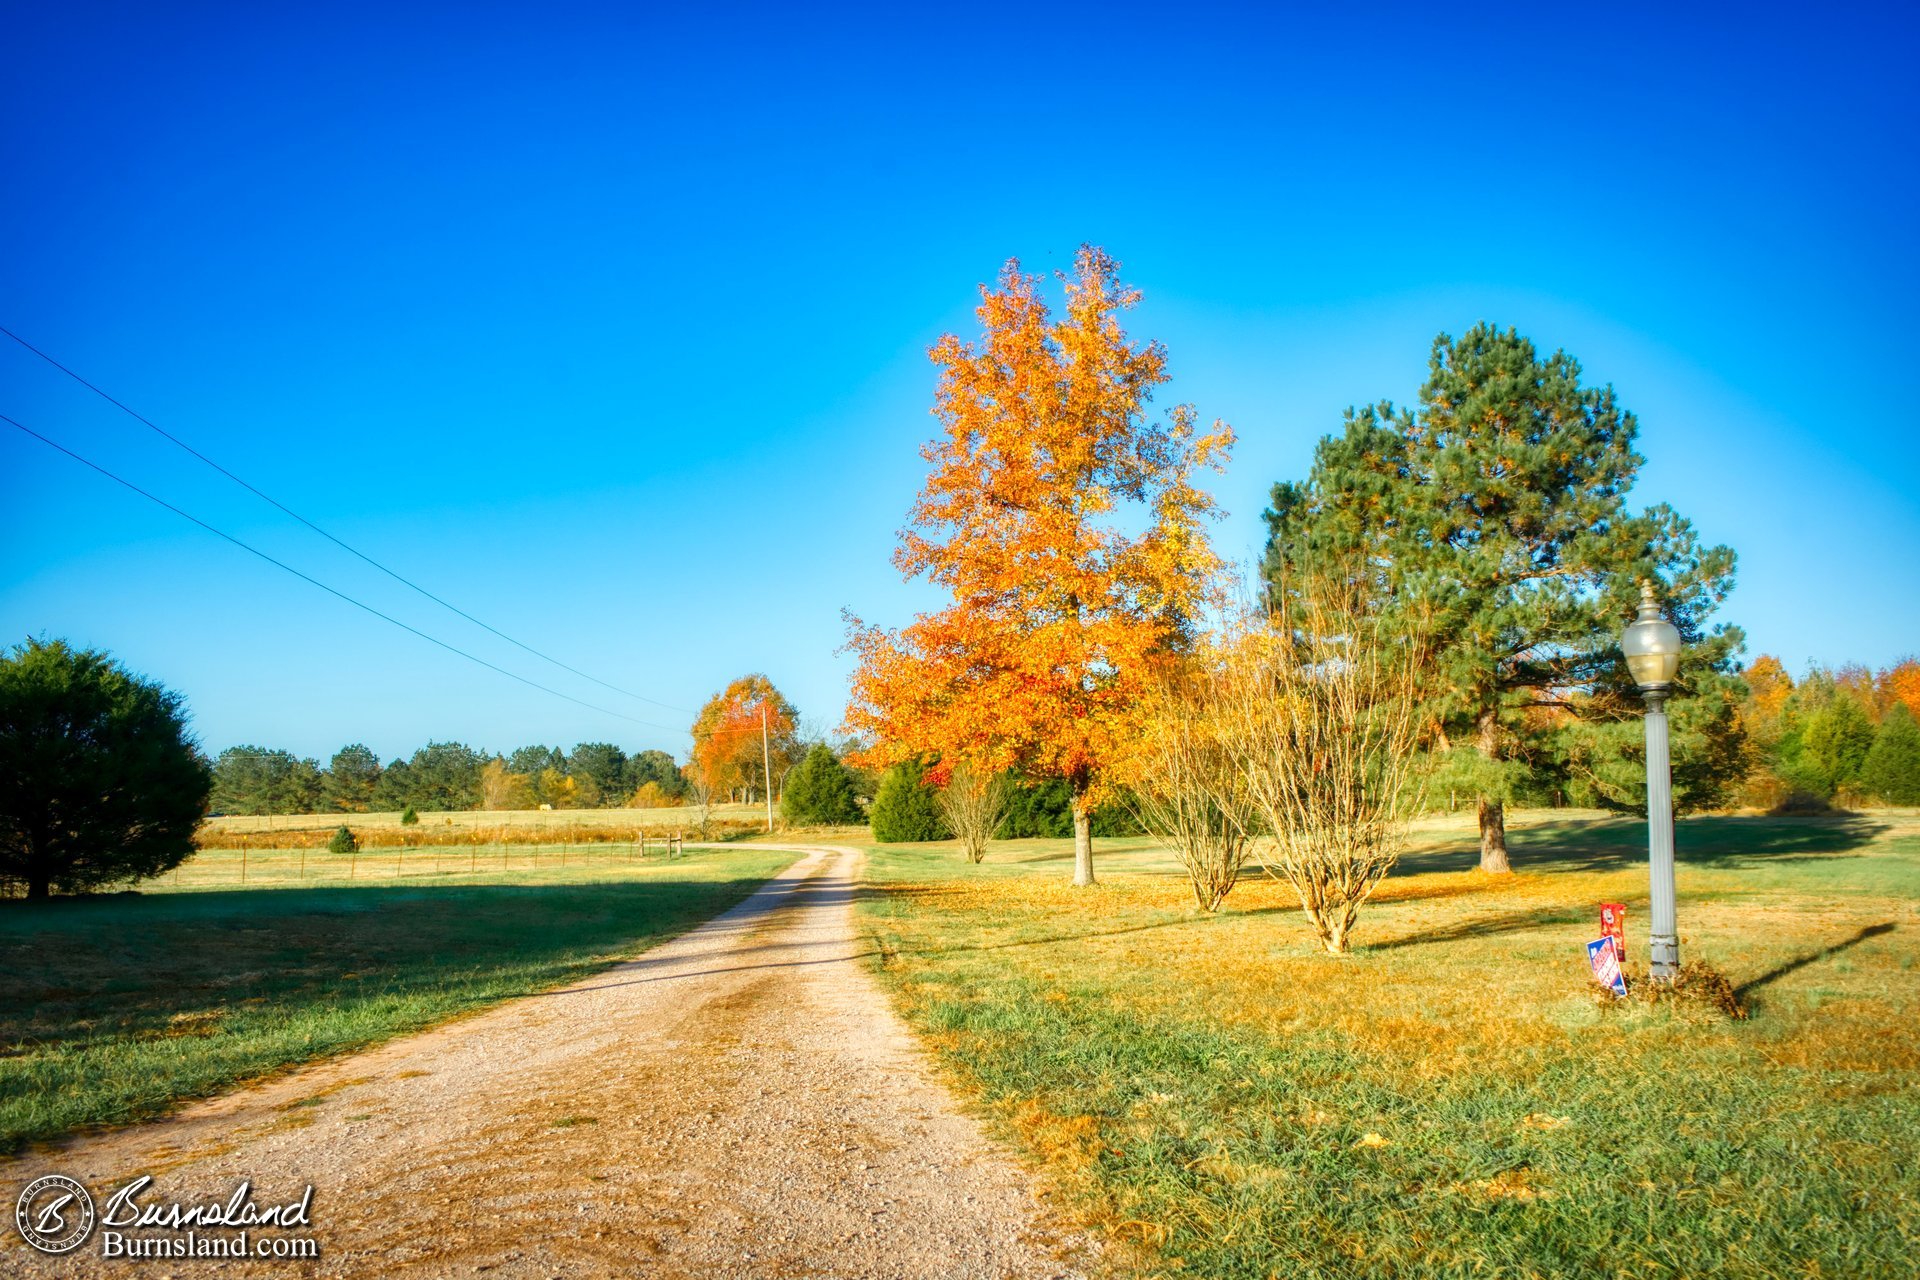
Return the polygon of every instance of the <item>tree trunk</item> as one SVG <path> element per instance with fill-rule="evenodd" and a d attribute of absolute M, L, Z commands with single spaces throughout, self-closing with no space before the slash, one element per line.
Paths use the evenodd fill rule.
<path fill-rule="evenodd" d="M 1480 867 L 1482 871 L 1500 874 L 1510 873 L 1504 818 L 1504 802 L 1483 797 L 1478 800 L 1477 814 L 1480 838 Z M 1478 720 L 1477 748 L 1489 766 L 1495 763 L 1499 744 L 1497 718 L 1494 711 L 1486 710 Z"/>
<path fill-rule="evenodd" d="M 29 875 L 26 895 L 29 900 L 40 899 L 46 899 L 50 897 L 50 878 L 43 874 L 35 873 Z"/>
<path fill-rule="evenodd" d="M 1072 804 L 1074 824 L 1075 856 L 1075 866 L 1072 884 L 1076 886 L 1088 886 L 1096 883 L 1093 866 L 1090 824 L 1090 810 L 1084 790 L 1076 789 Z"/>
<path fill-rule="evenodd" d="M 1487 872 L 1503 874 L 1512 872 L 1508 856 L 1503 803 L 1482 798 L 1478 801 L 1478 818 L 1480 841 L 1480 869 Z"/>

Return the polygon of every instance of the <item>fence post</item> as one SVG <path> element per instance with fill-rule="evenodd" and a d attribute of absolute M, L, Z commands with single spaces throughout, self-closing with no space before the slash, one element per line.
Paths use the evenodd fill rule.
<path fill-rule="evenodd" d="M 300 849 L 299 867 L 297 879 L 297 882 L 304 883 L 304 869 L 306 853 L 306 846 L 303 844 Z"/>
<path fill-rule="evenodd" d="M 240 880 L 241 884 L 245 885 L 247 878 L 247 871 L 248 849 L 247 845 L 243 840 L 242 847 L 242 863 Z"/>

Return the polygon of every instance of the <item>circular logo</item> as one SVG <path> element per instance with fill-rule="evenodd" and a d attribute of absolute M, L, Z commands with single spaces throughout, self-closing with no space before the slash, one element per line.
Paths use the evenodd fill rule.
<path fill-rule="evenodd" d="M 80 1182 L 62 1175 L 47 1175 L 30 1182 L 21 1193 L 16 1206 L 16 1224 L 23 1238 L 32 1247 L 49 1254 L 63 1254 L 76 1248 L 87 1239 L 95 1224 L 95 1209 L 89 1193 Z"/>

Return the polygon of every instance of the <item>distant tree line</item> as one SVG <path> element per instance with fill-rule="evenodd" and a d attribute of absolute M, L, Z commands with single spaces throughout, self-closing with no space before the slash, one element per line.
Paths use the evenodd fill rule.
<path fill-rule="evenodd" d="M 1831 668 L 1814 665 L 1796 682 L 1777 658 L 1763 654 L 1743 673 L 1747 692 L 1738 714 L 1746 737 L 1742 802 L 1753 807 L 1783 811 L 1824 809 L 1833 804 L 1881 803 L 1920 806 L 1920 659 L 1906 658 L 1876 673 L 1856 664 Z"/>
<path fill-rule="evenodd" d="M 247 815 L 324 812 L 437 811 L 488 809 L 659 807 L 683 803 L 689 787 L 674 759 L 665 751 L 649 750 L 630 755 L 618 745 L 602 742 L 578 743 L 570 753 L 544 745 L 524 746 L 502 756 L 455 742 L 431 742 L 408 757 L 383 763 L 365 744 L 351 744 L 335 752 L 326 766 L 288 751 L 244 744 L 222 751 L 212 765 L 211 813 Z"/>

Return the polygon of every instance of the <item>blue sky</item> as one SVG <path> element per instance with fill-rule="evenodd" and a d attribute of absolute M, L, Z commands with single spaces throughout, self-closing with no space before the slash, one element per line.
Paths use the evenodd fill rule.
<path fill-rule="evenodd" d="M 1665 499 L 1740 553 L 1740 584 L 1723 615 L 1785 661 L 1887 661 L 1920 648 L 1920 443 L 1907 402 L 1920 337 L 1914 19 L 1882 9 L 1561 12 L 1554 6 L 1297 14 L 1199 6 L 843 10 L 492 6 L 319 8 L 11 6 L 0 107 L 8 197 L 0 202 L 0 321 L 294 508 L 505 632 L 621 686 L 688 709 L 740 672 L 764 669 L 817 724 L 837 723 L 846 687 L 840 609 L 896 624 L 930 598 L 889 566 L 892 537 L 919 482 L 934 378 L 924 351 L 944 330 L 969 331 L 976 286 L 1012 255 L 1036 270 L 1065 266 L 1082 240 L 1106 245 L 1147 294 L 1131 332 L 1168 343 L 1174 380 L 1165 394 L 1239 430 L 1218 537 L 1228 555 L 1254 556 L 1268 486 L 1299 474 L 1346 404 L 1414 394 L 1433 335 L 1489 319 L 1571 352 L 1641 416 L 1642 504 Z M 50 634 L 105 648 L 185 693 L 209 748 L 251 740 L 322 756 L 355 739 L 390 757 L 437 737 L 492 747 L 602 739 L 682 751 L 687 715 L 612 694 L 545 665 L 414 596 L 230 484 L 19 349 L 0 341 L 0 409 L 303 570 L 489 660 L 650 725 L 579 707 L 465 663 L 262 564 L 9 429 L 0 436 L 0 635 Z"/>

